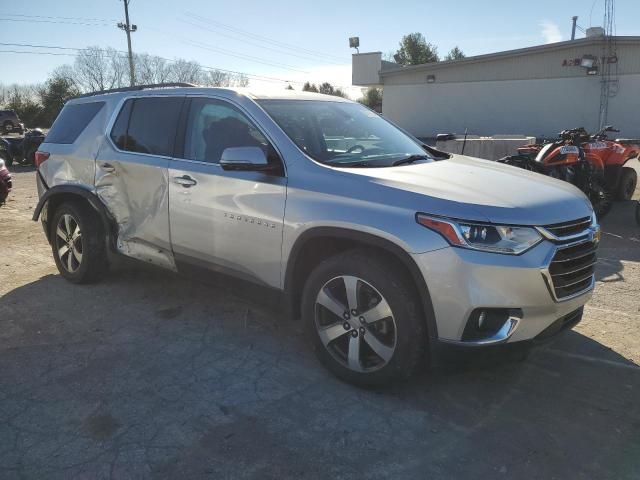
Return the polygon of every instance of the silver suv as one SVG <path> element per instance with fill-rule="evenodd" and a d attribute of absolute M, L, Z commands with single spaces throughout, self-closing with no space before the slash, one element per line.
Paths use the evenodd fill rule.
<path fill-rule="evenodd" d="M 364 106 L 338 97 L 282 91 L 270 96 L 241 90 L 212 88 L 138 88 L 74 99 L 66 104 L 36 156 L 40 200 L 33 217 L 42 220 L 60 274 L 73 283 L 95 281 L 107 270 L 108 250 L 179 272 L 225 272 L 281 294 L 292 317 L 301 319 L 320 361 L 337 376 L 356 384 L 379 384 L 406 377 L 425 363 L 432 346 L 444 342 L 467 347 L 543 339 L 577 323 L 593 289 L 599 228 L 587 198 L 570 184 L 513 167 L 433 150 Z"/>

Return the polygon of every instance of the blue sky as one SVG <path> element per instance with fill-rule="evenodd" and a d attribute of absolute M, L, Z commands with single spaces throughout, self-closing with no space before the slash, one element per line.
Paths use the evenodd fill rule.
<path fill-rule="evenodd" d="M 329 0 L 312 2 L 280 0 L 265 1 L 171 0 L 130 0 L 131 21 L 138 25 L 138 31 L 132 35 L 134 50 L 174 58 L 180 57 L 196 60 L 208 66 L 289 80 L 294 82 L 327 80 L 342 86 L 350 86 L 350 61 L 349 36 L 360 36 L 361 51 L 393 52 L 403 34 L 418 31 L 438 47 L 442 55 L 457 44 L 468 56 L 569 39 L 572 15 L 579 15 L 578 24 L 584 27 L 601 25 L 605 0 L 474 1 L 387 1 L 350 2 Z M 122 2 L 118 0 L 58 0 L 31 0 L 27 2 L 0 0 L 0 42 L 80 48 L 92 45 L 126 50 L 125 34 L 114 25 L 124 17 Z M 42 82 L 56 66 L 73 61 L 73 57 L 8 53 L 0 51 L 0 84 Z M 616 0 L 616 22 L 618 35 L 640 35 L 640 0 Z M 0 45 L 0 50 L 63 53 L 71 51 Z M 32 19 L 25 15 L 40 15 Z"/>

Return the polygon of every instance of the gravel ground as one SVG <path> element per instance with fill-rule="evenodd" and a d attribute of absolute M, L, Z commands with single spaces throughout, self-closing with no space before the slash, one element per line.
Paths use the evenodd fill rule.
<path fill-rule="evenodd" d="M 633 203 L 618 204 L 605 222 L 595 292 L 581 325 L 534 351 L 524 363 L 504 351 L 472 352 L 450 358 L 431 371 L 406 384 L 379 391 L 360 390 L 335 380 L 316 361 L 303 342 L 299 325 L 227 288 L 204 285 L 136 263 L 121 261 L 102 284 L 75 287 L 59 278 L 39 224 L 29 220 L 37 200 L 34 171 L 19 167 L 14 170 L 15 188 L 7 204 L 0 208 L 0 479 L 199 478 L 593 478 L 640 479 L 640 228 L 633 223 Z"/>

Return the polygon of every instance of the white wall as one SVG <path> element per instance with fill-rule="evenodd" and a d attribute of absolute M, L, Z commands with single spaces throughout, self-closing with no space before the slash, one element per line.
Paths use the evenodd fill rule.
<path fill-rule="evenodd" d="M 600 76 L 546 79 L 443 83 L 404 85 L 384 84 L 383 114 L 415 135 L 429 137 L 439 133 L 463 133 L 466 127 L 470 134 L 490 135 L 495 134 L 520 134 L 553 137 L 563 129 L 583 126 L 591 132 L 597 129 L 600 98 Z M 618 95 L 610 100 L 608 122 L 620 128 L 622 136 L 640 138 L 640 75 L 620 75 L 619 82 L 620 86 Z"/>
<path fill-rule="evenodd" d="M 371 53 L 353 54 L 352 57 L 352 85 L 363 86 L 375 86 L 381 84 L 381 79 L 379 73 L 382 67 L 382 52 L 369 52 Z"/>

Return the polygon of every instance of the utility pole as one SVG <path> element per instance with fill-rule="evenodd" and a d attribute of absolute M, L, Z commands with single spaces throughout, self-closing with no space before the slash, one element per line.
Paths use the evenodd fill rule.
<path fill-rule="evenodd" d="M 571 40 L 575 40 L 575 35 L 576 31 L 577 23 L 578 16 L 573 16 L 572 19 L 572 27 Z"/>
<path fill-rule="evenodd" d="M 131 33 L 137 30 L 137 25 L 131 25 L 129 20 L 128 5 L 130 0 L 123 0 L 124 5 L 125 17 L 125 23 L 123 24 L 122 22 L 118 23 L 118 27 L 125 31 L 127 37 L 128 49 L 128 55 L 130 71 L 130 86 L 135 86 L 135 76 L 133 58 L 132 48 L 131 41 Z"/>

